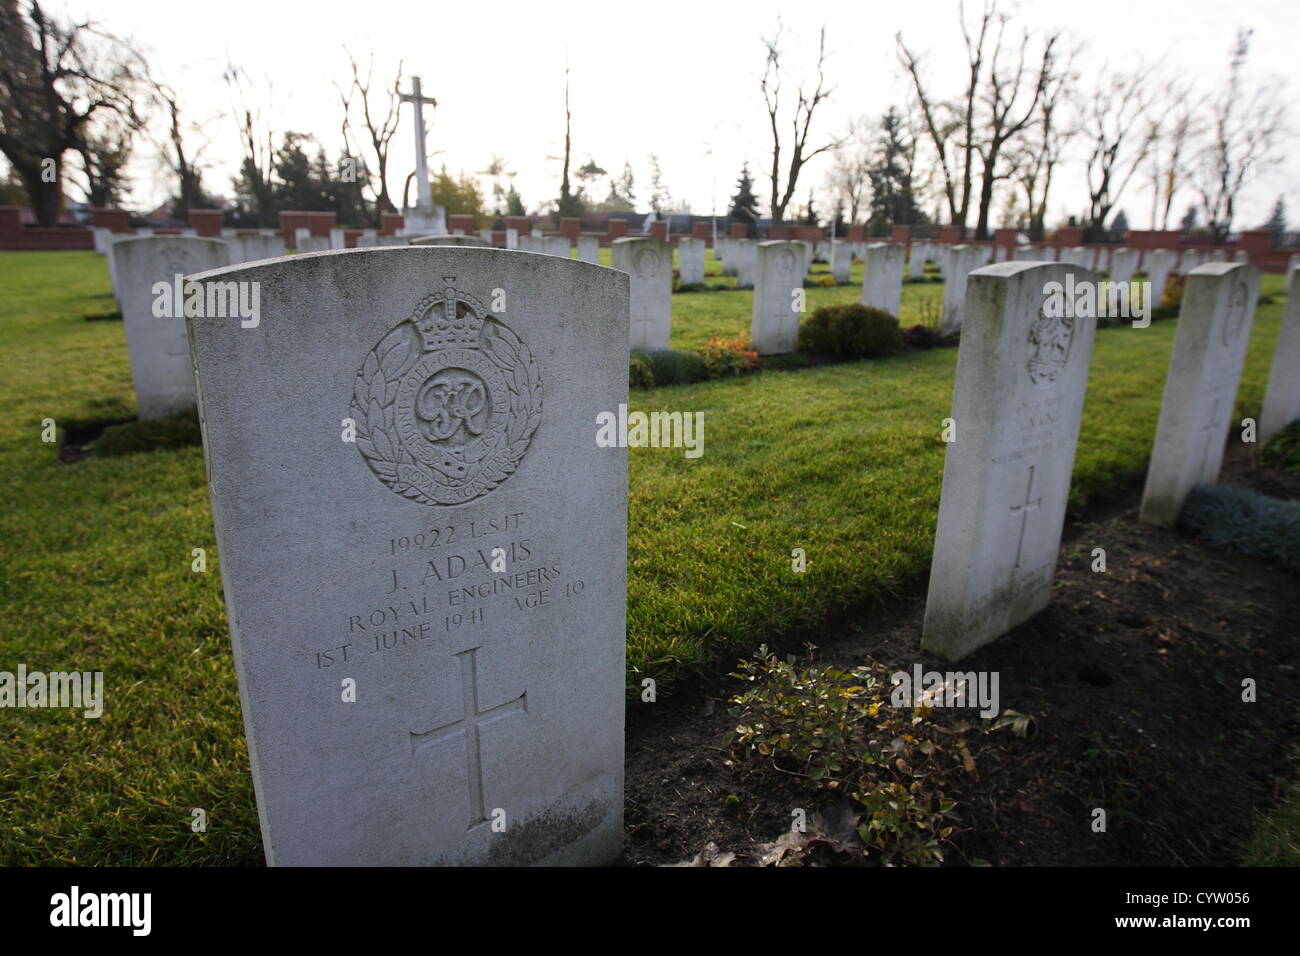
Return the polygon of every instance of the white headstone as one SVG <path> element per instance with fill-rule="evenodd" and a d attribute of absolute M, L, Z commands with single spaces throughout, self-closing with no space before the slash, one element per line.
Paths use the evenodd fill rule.
<path fill-rule="evenodd" d="M 1043 253 L 1040 247 L 1029 245 L 1017 246 L 1014 252 L 1013 261 L 1041 262 L 1046 261 Z"/>
<path fill-rule="evenodd" d="M 752 305 L 751 340 L 754 349 L 761 355 L 790 353 L 797 348 L 800 317 L 794 292 L 802 289 L 803 278 L 807 270 L 807 246 L 804 242 L 775 240 L 749 244 L 755 259 L 755 288 Z"/>
<path fill-rule="evenodd" d="M 294 230 L 294 248 L 297 249 L 301 248 L 301 243 L 305 240 L 309 239 L 312 235 L 310 229 L 306 227 L 299 227 Z"/>
<path fill-rule="evenodd" d="M 860 299 L 862 305 L 882 310 L 897 318 L 900 309 L 905 247 L 900 243 L 873 243 L 866 247 L 863 271 L 863 281 Z"/>
<path fill-rule="evenodd" d="M 519 248 L 519 234 L 517 229 L 511 228 L 506 228 L 506 248 L 512 250 Z"/>
<path fill-rule="evenodd" d="M 1173 271 L 1177 257 L 1177 252 L 1169 250 L 1149 250 L 1146 254 L 1145 270 L 1148 280 L 1151 284 L 1151 303 L 1157 306 L 1160 302 L 1169 277 Z"/>
<path fill-rule="evenodd" d="M 1039 612 L 1050 600 L 1080 425 L 1096 318 L 1076 317 L 1049 298 L 1050 282 L 1063 284 L 1071 271 L 1080 282 L 1080 269 L 1057 263 L 1011 262 L 981 268 L 969 276 L 952 411 L 956 437 L 948 446 L 923 630 L 923 648 L 955 661 Z"/>
<path fill-rule="evenodd" d="M 914 241 L 911 245 L 908 266 L 909 275 L 914 278 L 923 276 L 928 253 L 928 244 Z M 860 252 L 859 257 L 865 261 L 865 244 Z"/>
<path fill-rule="evenodd" d="M 357 248 L 366 248 L 396 246 L 406 246 L 410 243 L 407 237 L 400 235 L 391 235 L 376 234 L 372 235 L 364 235 L 357 240 Z"/>
<path fill-rule="evenodd" d="M 547 254 L 563 258 L 570 258 L 572 246 L 568 237 L 564 236 L 551 236 L 544 239 L 543 251 Z"/>
<path fill-rule="evenodd" d="M 627 273 L 630 279 L 629 294 L 630 345 L 632 349 L 648 351 L 668 349 L 671 331 L 672 267 L 672 246 L 665 241 L 647 237 L 622 237 L 611 243 L 613 269 Z"/>
<path fill-rule="evenodd" d="M 454 234 L 450 235 L 416 237 L 408 240 L 409 245 L 434 245 L 467 247 L 472 246 L 479 247 L 491 245 L 477 236 L 469 236 L 462 234 Z"/>
<path fill-rule="evenodd" d="M 961 329 L 966 292 L 967 276 L 977 265 L 982 253 L 979 249 L 965 245 L 959 244 L 947 247 L 944 270 L 944 291 L 940 331 L 946 335 Z"/>
<path fill-rule="evenodd" d="M 830 270 L 836 284 L 847 284 L 850 280 L 853 249 L 852 243 L 836 240 L 829 243 Z"/>
<path fill-rule="evenodd" d="M 332 227 L 329 232 L 329 248 L 333 250 L 337 250 L 346 248 L 346 238 L 344 228 Z"/>
<path fill-rule="evenodd" d="M 1121 248 L 1114 251 L 1110 264 L 1109 281 L 1113 283 L 1126 283 L 1131 281 L 1137 270 L 1140 253 L 1139 249 Z"/>
<path fill-rule="evenodd" d="M 1227 251 L 1220 248 L 1212 251 L 1210 255 L 1210 261 L 1218 263 L 1225 262 L 1227 261 Z"/>
<path fill-rule="evenodd" d="M 230 248 L 230 263 L 237 264 L 256 260 L 280 257 L 286 254 L 285 240 L 279 235 L 237 234 L 226 240 Z"/>
<path fill-rule="evenodd" d="M 256 329 L 221 320 L 191 322 L 217 545 L 266 858 L 275 865 L 574 865 L 607 863 L 618 856 L 622 839 L 627 451 L 596 444 L 597 416 L 627 402 L 627 278 L 608 269 L 484 248 L 409 247 L 335 252 L 210 273 L 204 279 L 260 283 L 262 320 Z M 355 421 L 355 442 L 340 436 L 343 418 Z M 498 288 L 506 308 L 490 312 Z"/>
<path fill-rule="evenodd" d="M 728 261 L 734 264 L 737 289 L 755 288 L 755 278 L 757 247 L 757 241 L 748 239 L 737 239 L 732 241 Z M 805 251 L 801 260 L 806 270 L 809 243 L 802 243 Z"/>
<path fill-rule="evenodd" d="M 577 258 L 582 261 L 599 265 L 599 237 L 589 235 L 580 235 L 576 242 Z"/>
<path fill-rule="evenodd" d="M 680 280 L 683 286 L 704 284 L 704 266 L 705 240 L 688 237 L 684 237 L 679 240 L 677 250 L 678 256 Z"/>
<path fill-rule="evenodd" d="M 1251 266 L 1211 262 L 1199 267 L 1186 277 L 1170 367 L 1164 389 L 1158 426 L 1139 516 L 1144 523 L 1172 526 L 1177 520 L 1187 494 L 1196 485 L 1216 483 L 1233 417 L 1234 403 L 1259 292 L 1260 272 Z"/>
<path fill-rule="evenodd" d="M 1280 332 L 1276 344 L 1267 388 L 1259 421 L 1258 441 L 1261 446 L 1289 424 L 1300 418 L 1300 272 L 1292 270 L 1287 277 L 1286 304 Z"/>
<path fill-rule="evenodd" d="M 112 233 L 111 229 L 100 227 L 92 229 L 95 253 L 106 256 L 108 253 L 108 246 L 111 241 Z"/>
<path fill-rule="evenodd" d="M 297 241 L 297 251 L 300 253 L 307 253 L 329 251 L 330 247 L 330 240 L 326 237 L 322 237 L 311 235 L 300 236 Z"/>
<path fill-rule="evenodd" d="M 188 291 L 180 277 L 227 265 L 230 251 L 226 241 L 218 239 L 172 236 L 126 238 L 114 241 L 109 248 L 114 261 L 115 289 L 123 318 L 139 418 L 146 419 L 165 417 L 196 406 L 195 387 L 182 312 Z M 161 301 L 163 315 L 155 315 L 155 305 Z M 182 302 L 177 303 L 176 289 L 180 288 Z"/>
<path fill-rule="evenodd" d="M 1245 249 L 1237 249 L 1234 254 L 1232 260 L 1234 263 L 1243 264 L 1249 264 L 1249 256 Z"/>
<path fill-rule="evenodd" d="M 494 245 L 493 232 L 491 229 L 481 229 L 479 233 L 480 238 L 483 240 L 484 244 L 490 246 Z"/>
<path fill-rule="evenodd" d="M 545 253 L 545 248 L 544 238 L 534 235 L 528 235 L 518 237 L 518 249 L 521 251 L 535 253 Z"/>
<path fill-rule="evenodd" d="M 738 239 L 728 237 L 718 239 L 721 247 L 717 255 L 722 264 L 721 275 L 726 276 L 737 276 L 736 251 Z"/>

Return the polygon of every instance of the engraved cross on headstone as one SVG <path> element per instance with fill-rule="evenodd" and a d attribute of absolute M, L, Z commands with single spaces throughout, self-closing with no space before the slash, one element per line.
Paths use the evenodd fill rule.
<path fill-rule="evenodd" d="M 409 732 L 413 755 L 421 748 L 464 735 L 468 772 L 469 806 L 469 829 L 486 822 L 479 727 L 518 712 L 527 712 L 527 691 L 522 692 L 517 698 L 481 711 L 478 704 L 476 654 L 478 648 L 474 647 L 455 655 L 460 661 L 464 716 L 460 719 L 423 732 Z"/>
<path fill-rule="evenodd" d="M 417 207 L 429 210 L 433 205 L 426 153 L 426 140 L 427 130 L 423 117 L 423 106 L 427 104 L 432 107 L 436 107 L 436 99 L 423 97 L 420 77 L 412 77 L 412 93 L 399 95 L 401 102 L 414 104 L 416 168 L 417 192 Z"/>
<path fill-rule="evenodd" d="M 1208 420 L 1200 429 L 1204 439 L 1197 474 L 1198 479 L 1204 477 L 1212 440 L 1220 425 L 1219 410 L 1222 397 L 1215 395 L 1214 404 Z"/>
<path fill-rule="evenodd" d="M 1012 505 L 1010 509 L 1012 515 L 1019 514 L 1021 519 L 1015 567 L 1020 566 L 1023 543 L 1029 512 L 1040 509 L 1043 499 L 1041 495 L 1036 499 L 1031 500 L 1034 473 L 1036 466 L 1030 465 L 1029 469 L 1028 482 L 1024 504 Z"/>

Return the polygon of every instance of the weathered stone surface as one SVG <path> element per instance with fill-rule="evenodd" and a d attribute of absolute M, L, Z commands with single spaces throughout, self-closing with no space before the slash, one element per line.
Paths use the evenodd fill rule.
<path fill-rule="evenodd" d="M 599 864 L 618 856 L 622 835 L 627 451 L 596 445 L 597 415 L 627 402 L 627 277 L 584 263 L 482 248 L 438 246 L 329 252 L 208 273 L 200 279 L 259 283 L 262 314 L 256 329 L 221 320 L 191 320 L 209 482 L 226 602 L 267 860 L 280 865 Z M 344 419 L 355 423 L 355 442 L 339 429 Z"/>
<path fill-rule="evenodd" d="M 863 281 L 860 301 L 862 305 L 882 310 L 897 317 L 900 310 L 905 248 L 902 244 L 869 244 L 865 250 Z"/>
<path fill-rule="evenodd" d="M 146 419 L 168 416 L 196 406 L 195 387 L 182 312 L 186 289 L 180 277 L 227 265 L 230 250 L 226 240 L 196 237 L 154 236 L 119 239 L 110 244 L 118 299 L 123 318 L 139 418 Z"/>
<path fill-rule="evenodd" d="M 704 268 L 705 240 L 687 237 L 683 237 L 679 242 L 677 249 L 681 285 L 698 285 L 703 284 L 705 275 Z"/>
<path fill-rule="evenodd" d="M 1271 366 L 1269 381 L 1260 417 L 1258 440 L 1261 446 L 1292 422 L 1300 418 L 1300 272 L 1293 271 L 1288 274 L 1286 306 Z"/>
<path fill-rule="evenodd" d="M 807 246 L 802 241 L 762 241 L 755 246 L 755 289 L 752 308 L 751 341 L 756 351 L 761 355 L 789 353 L 797 348 L 800 313 L 795 310 L 794 292 L 801 289 L 806 267 Z"/>
<path fill-rule="evenodd" d="M 1051 283 L 1064 283 L 1069 272 L 1078 280 L 1095 281 L 1096 275 L 1062 263 L 1009 262 L 985 267 L 969 275 L 952 413 L 954 440 L 948 445 L 938 523 L 923 630 L 923 648 L 955 661 L 1039 612 L 1050 600 L 1084 400 L 1096 318 L 1077 317 L 1053 305 Z"/>
<path fill-rule="evenodd" d="M 1170 367 L 1164 389 L 1158 426 L 1141 505 L 1140 521 L 1169 527 L 1176 522 L 1188 492 L 1196 485 L 1215 483 L 1221 466 L 1227 434 L 1231 426 L 1234 403 L 1259 292 L 1260 272 L 1251 266 L 1211 262 L 1194 270 L 1186 279 Z"/>
<path fill-rule="evenodd" d="M 623 237 L 612 242 L 612 267 L 630 276 L 630 337 L 631 348 L 637 350 L 657 350 L 669 348 L 671 326 L 672 268 L 672 247 L 667 241 L 644 237 Z"/>

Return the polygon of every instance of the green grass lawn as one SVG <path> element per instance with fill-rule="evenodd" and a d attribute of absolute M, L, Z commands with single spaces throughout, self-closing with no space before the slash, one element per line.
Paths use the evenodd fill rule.
<path fill-rule="evenodd" d="M 130 417 L 135 412 L 122 323 L 85 321 L 84 316 L 114 311 L 104 259 L 91 253 L 0 253 L 0 469 L 9 496 L 0 521 L 0 669 L 105 671 L 107 709 L 98 721 L 60 710 L 0 711 L 5 734 L 0 760 L 0 863 L 255 863 L 261 852 L 199 447 L 62 463 L 39 435 L 43 418 L 59 423 Z M 939 422 L 949 413 L 955 349 L 633 393 L 632 408 L 705 412 L 705 455 L 688 461 L 679 450 L 635 449 L 630 452 L 628 682 L 650 675 L 665 683 L 798 627 L 817 627 L 842 609 L 874 601 L 917 581 L 928 569 L 944 461 Z M 1145 330 L 1109 329 L 1098 332 L 1072 494 L 1075 508 L 1131 485 L 1147 463 L 1175 326 L 1166 321 Z M 732 290 L 675 295 L 673 347 L 687 348 L 748 330 L 751 293 Z M 1238 402 L 1241 414 L 1257 414 L 1283 306 L 1276 303 L 1259 309 Z M 904 325 L 943 296 L 940 284 L 905 285 Z M 857 299 L 858 286 L 809 289 L 810 306 Z M 208 574 L 191 573 L 191 548 L 208 548 Z M 789 552 L 798 546 L 808 553 L 808 573 L 792 573 Z M 208 832 L 192 833 L 190 808 L 207 811 Z M 1281 277 L 1265 277 L 1264 290 L 1281 300 Z"/>

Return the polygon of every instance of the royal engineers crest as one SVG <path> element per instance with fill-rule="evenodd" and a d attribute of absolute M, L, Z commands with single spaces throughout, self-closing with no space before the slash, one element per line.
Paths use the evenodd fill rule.
<path fill-rule="evenodd" d="M 396 493 L 428 505 L 458 505 L 492 491 L 518 468 L 541 418 L 542 390 L 537 366 L 524 343 L 507 325 L 488 314 L 481 301 L 455 287 L 455 277 L 446 277 L 442 291 L 425 297 L 410 315 L 390 330 L 364 359 L 355 382 L 351 413 L 356 425 L 356 445 L 378 479 Z"/>
<path fill-rule="evenodd" d="M 1028 357 L 1027 368 L 1031 381 L 1035 384 L 1045 385 L 1055 381 L 1068 361 L 1073 338 L 1074 318 L 1069 316 L 1050 316 L 1045 309 L 1040 309 L 1038 316 L 1031 325 L 1028 337 Z"/>

